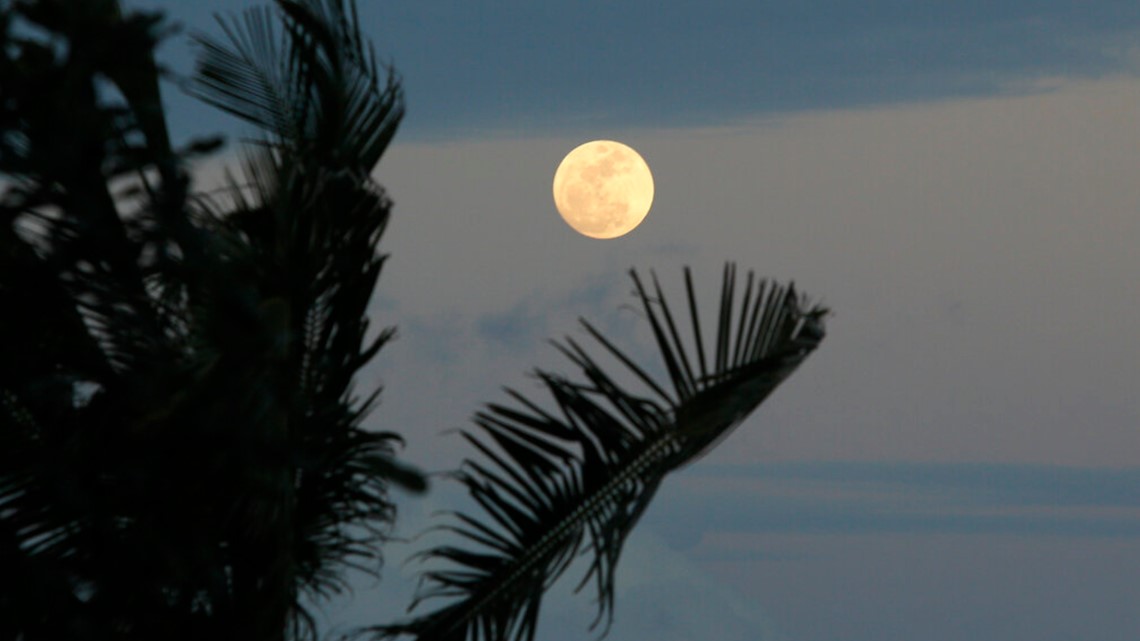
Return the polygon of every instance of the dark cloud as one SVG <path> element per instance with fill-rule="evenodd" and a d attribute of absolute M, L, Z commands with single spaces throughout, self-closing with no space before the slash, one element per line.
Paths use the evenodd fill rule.
<path fill-rule="evenodd" d="M 1140 538 L 1140 469 L 1075 468 L 1037 465 L 813 462 L 743 466 L 705 465 L 686 472 L 671 489 L 672 499 L 646 517 L 646 522 L 669 532 L 670 541 L 685 548 L 696 543 L 705 532 L 778 532 L 844 534 L 877 533 L 911 533 L 1003 534 Z"/>
<path fill-rule="evenodd" d="M 539 5 L 521 2 L 499 4 L 495 10 L 458 2 L 425 18 L 423 9 L 385 6 L 376 10 L 379 38 L 405 73 L 413 108 L 408 123 L 418 133 L 439 129 L 460 131 L 484 127 L 539 130 L 656 125 L 709 125 L 779 111 L 828 108 L 997 93 L 1023 81 L 1050 76 L 1096 76 L 1121 70 L 1127 62 L 1106 45 L 1140 28 L 1140 13 L 1134 4 L 1120 2 L 1078 3 L 906 3 L 881 1 L 856 3 L 735 2 L 676 4 L 643 2 Z"/>
<path fill-rule="evenodd" d="M 1133 2 L 1018 2 L 915 3 L 881 0 L 866 2 L 765 2 L 663 3 L 644 0 L 616 3 L 535 3 L 516 0 L 492 5 L 462 2 L 404 3 L 361 3 L 362 20 L 381 54 L 392 61 L 403 76 L 410 104 L 404 137 L 476 137 L 493 130 L 518 135 L 646 126 L 718 125 L 767 113 L 984 95 L 1032 88 L 1037 80 L 1052 77 L 1096 77 L 1129 70 L 1129 47 L 1140 27 L 1140 6 Z M 206 0 L 188 5 L 170 0 L 132 0 L 131 6 L 162 7 L 192 30 L 216 30 L 209 17 L 212 12 L 236 10 L 256 3 Z M 176 95 L 170 99 L 180 114 L 204 126 L 229 126 Z M 164 51 L 174 69 L 190 69 L 188 48 L 177 41 Z"/>
<path fill-rule="evenodd" d="M 1140 507 L 1140 468 L 1086 468 L 1040 465 L 1013 465 L 978 463 L 946 464 L 839 462 L 818 463 L 789 463 L 766 465 L 749 471 L 758 474 L 758 478 L 775 481 L 829 484 L 838 487 L 871 489 L 876 488 L 896 492 L 930 492 L 959 497 L 977 505 L 1096 507 Z M 731 467 L 720 467 L 721 472 L 731 473 Z M 718 468 L 700 472 L 715 474 Z"/>

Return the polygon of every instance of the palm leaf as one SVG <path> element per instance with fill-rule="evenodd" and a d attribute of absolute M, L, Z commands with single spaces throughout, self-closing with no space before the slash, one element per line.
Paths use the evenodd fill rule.
<path fill-rule="evenodd" d="M 264 12 L 232 26 L 229 43 L 206 48 L 208 74 L 198 86 L 214 103 L 261 126 L 266 142 L 250 154 L 245 173 L 217 198 L 190 197 L 180 155 L 169 149 L 151 54 L 154 21 L 119 16 L 116 0 L 76 3 L 48 0 L 18 6 L 36 9 L 47 34 L 18 39 L 0 15 L 0 239 L 0 309 L 0 391 L 0 638 L 303 638 L 316 636 L 308 604 L 345 588 L 345 566 L 375 572 L 393 509 L 387 493 L 390 482 L 422 488 L 422 477 L 392 460 L 398 437 L 362 426 L 377 393 L 355 394 L 355 375 L 393 335 L 391 329 L 370 330 L 366 309 L 385 260 L 376 250 L 392 205 L 370 176 L 403 111 L 400 87 L 371 58 L 344 1 L 281 1 L 276 28 Z M 129 208 L 111 186 L 129 172 L 137 173 Z M 126 102 L 105 106 L 98 96 L 105 78 L 116 84 Z"/>
<path fill-rule="evenodd" d="M 404 112 L 402 91 L 394 71 L 377 63 L 374 53 L 361 34 L 355 5 L 341 0 L 277 0 L 277 15 L 267 9 L 248 9 L 241 19 L 219 19 L 226 40 L 199 35 L 195 38 L 201 50 L 192 92 L 201 99 L 258 127 L 268 136 L 271 148 L 303 153 L 313 166 L 372 170 L 391 141 Z"/>
<path fill-rule="evenodd" d="M 286 499 L 271 495 L 249 512 L 247 550 L 255 562 L 234 561 L 261 584 L 285 586 L 292 592 L 269 595 L 264 601 L 288 605 L 290 619 L 313 634 L 312 617 L 295 596 L 326 597 L 347 588 L 342 571 L 348 566 L 374 573 L 379 565 L 381 542 L 395 513 L 386 493 L 389 482 L 422 489 L 422 476 L 392 460 L 396 435 L 365 430 L 360 424 L 374 404 L 378 391 L 360 398 L 353 393 L 354 376 L 394 334 L 390 327 L 371 334 L 366 311 L 386 258 L 375 250 L 390 216 L 391 202 L 370 177 L 403 115 L 403 96 L 393 76 L 377 64 L 361 35 L 355 10 L 341 0 L 278 0 L 276 13 L 253 10 L 241 20 L 222 20 L 226 41 L 199 37 L 202 50 L 195 89 L 201 98 L 259 127 L 264 139 L 246 154 L 243 176 L 215 199 L 202 199 L 202 216 L 228 249 L 230 273 L 247 280 L 260 309 L 272 318 L 266 333 L 275 337 L 271 368 L 262 379 L 278 385 L 266 394 L 286 411 L 277 425 L 267 425 L 267 437 L 294 454 L 286 465 L 265 461 L 265 472 Z M 223 315 L 200 340 L 209 345 L 234 334 Z M 289 506 L 288 514 L 273 511 L 281 502 Z M 241 345 L 231 345 L 231 353 L 242 353 Z"/>
<path fill-rule="evenodd" d="M 475 416 L 478 431 L 463 434 L 486 461 L 468 460 L 456 475 L 485 514 L 483 520 L 458 512 L 444 528 L 456 534 L 463 544 L 437 547 L 420 556 L 444 564 L 423 574 L 424 588 L 412 608 L 425 599 L 441 598 L 448 602 L 430 613 L 397 624 L 367 629 L 380 639 L 407 635 L 435 641 L 533 640 L 543 592 L 583 553 L 590 559 L 577 589 L 593 584 L 599 606 L 597 624 L 612 617 L 615 570 L 623 544 L 668 473 L 695 459 L 740 424 L 822 341 L 824 308 L 810 305 L 793 288 L 747 277 L 739 311 L 735 311 L 736 268 L 730 264 L 725 268 L 714 342 L 706 353 L 690 271 L 685 271 L 691 337 L 683 338 L 655 275 L 649 288 L 634 271 L 634 285 L 659 350 L 668 380 L 658 380 L 584 320 L 586 332 L 648 391 L 646 395 L 630 393 L 575 340 L 569 338 L 555 345 L 580 369 L 584 380 L 574 381 L 545 372 L 537 372 L 553 398 L 554 409 L 545 409 L 512 391 L 513 405 L 492 404 Z"/>

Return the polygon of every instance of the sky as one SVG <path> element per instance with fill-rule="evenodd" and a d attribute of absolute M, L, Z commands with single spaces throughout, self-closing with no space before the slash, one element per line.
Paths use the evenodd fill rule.
<path fill-rule="evenodd" d="M 623 554 L 612 640 L 688 639 L 820 641 L 1069 640 L 1135 641 L 1140 632 L 1140 343 L 1133 335 L 1140 312 L 1140 179 L 1140 5 L 1132 1 L 870 2 L 373 2 L 361 0 L 361 19 L 381 58 L 394 64 L 407 94 L 408 115 L 375 175 L 396 204 L 383 249 L 392 253 L 372 308 L 377 323 L 398 325 L 400 339 L 382 352 L 361 385 L 384 384 L 384 396 L 370 424 L 405 435 L 404 459 L 430 472 L 450 469 L 472 453 L 455 433 L 484 402 L 503 400 L 502 385 L 539 393 L 527 372 L 536 366 L 571 372 L 545 339 L 579 333 L 575 319 L 584 315 L 641 354 L 651 354 L 645 324 L 632 312 L 628 268 L 653 269 L 676 292 L 684 265 L 692 266 L 710 305 L 724 260 L 797 286 L 833 310 L 823 346 L 717 450 L 667 480 Z M 563 155 L 586 139 L 617 139 L 639 150 L 655 174 L 655 205 L 642 226 L 618 240 L 579 237 L 560 220 L 551 200 L 551 177 Z M 327 605 L 330 626 L 385 621 L 399 615 L 413 586 L 415 566 L 400 563 L 423 542 L 391 545 L 382 582 L 359 582 L 353 596 Z M 163 9 L 186 28 L 159 51 L 175 78 L 193 68 L 185 33 L 218 31 L 210 15 L 252 2 L 132 0 L 127 6 Z M 545 603 L 539 638 L 555 641 L 590 638 L 593 603 L 560 584 Z M 185 97 L 172 82 L 167 97 L 175 139 L 219 131 L 238 139 L 234 123 Z M 438 509 L 465 505 L 457 490 L 438 482 L 426 497 L 402 496 L 398 535 L 413 537 Z M 217 163 L 200 167 L 199 184 L 208 186 L 220 171 Z"/>

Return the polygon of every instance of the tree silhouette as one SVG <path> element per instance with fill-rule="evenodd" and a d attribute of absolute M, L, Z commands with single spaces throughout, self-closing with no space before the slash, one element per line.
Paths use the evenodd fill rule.
<path fill-rule="evenodd" d="M 581 370 L 581 382 L 541 371 L 536 373 L 553 398 L 553 408 L 545 409 L 512 391 L 514 406 L 493 404 L 474 418 L 478 430 L 463 435 L 489 463 L 468 459 L 457 476 L 484 513 L 482 519 L 458 512 L 446 527 L 468 545 L 467 549 L 450 545 L 430 549 L 423 556 L 448 563 L 446 569 L 431 569 L 423 575 L 429 587 L 422 598 L 445 597 L 448 602 L 433 612 L 404 623 L 373 627 L 372 631 L 381 638 L 410 634 L 421 640 L 533 640 L 543 592 L 584 552 L 590 561 L 577 589 L 593 582 L 600 611 L 593 625 L 612 619 L 615 570 L 623 544 L 667 474 L 694 460 L 723 438 L 803 362 L 823 338 L 823 308 L 810 306 L 790 288 L 764 282 L 748 274 L 738 314 L 734 314 L 736 270 L 730 263 L 725 269 L 714 343 L 707 355 L 691 275 L 685 272 L 692 349 L 687 347 L 655 275 L 651 291 L 632 273 L 637 295 L 653 332 L 669 381 L 657 381 L 584 319 L 584 329 L 646 389 L 636 394 L 617 382 L 573 337 L 555 345 Z"/>
<path fill-rule="evenodd" d="M 373 569 L 394 511 L 386 493 L 389 480 L 418 488 L 423 481 L 390 458 L 396 436 L 361 428 L 376 395 L 355 396 L 352 378 L 392 336 L 387 328 L 368 336 L 367 305 L 384 260 L 375 249 L 389 217 L 389 201 L 369 177 L 403 113 L 400 90 L 367 57 L 339 3 L 281 3 L 289 43 L 280 61 L 266 53 L 264 71 L 289 73 L 266 81 L 280 96 L 264 141 L 247 154 L 242 179 L 214 197 L 190 194 L 186 158 L 213 145 L 208 140 L 174 151 L 168 142 L 152 52 L 162 23 L 152 14 L 121 14 L 115 1 L 18 3 L 5 13 L 0 105 L 4 107 L 0 167 L 9 180 L 4 192 L 0 281 L 3 434 L 0 491 L 5 566 L 0 618 L 19 638 L 199 638 L 270 639 L 312 634 L 303 598 L 341 590 L 346 565 Z M 248 24 L 269 28 L 269 12 L 251 12 Z"/>
<path fill-rule="evenodd" d="M 360 31 L 353 4 L 342 0 L 283 0 L 221 23 L 222 38 L 202 37 L 194 94 L 253 125 L 260 133 L 222 188 L 207 194 L 193 189 L 187 162 L 220 146 L 207 137 L 175 150 L 168 137 L 153 49 L 167 31 L 159 14 L 121 11 L 116 0 L 0 2 L 0 470 L 0 639 L 276 639 L 316 637 L 316 626 L 307 606 L 344 589 L 346 568 L 375 571 L 394 514 L 389 485 L 423 489 L 424 478 L 392 458 L 398 436 L 364 427 L 379 390 L 356 395 L 353 378 L 394 335 L 391 329 L 370 330 L 367 308 L 385 259 L 376 252 L 392 206 L 371 176 L 403 116 L 402 90 L 392 71 L 378 63 Z M 660 382 L 585 321 L 586 331 L 641 388 L 628 389 L 571 337 L 557 345 L 583 374 L 578 381 L 539 371 L 552 396 L 547 408 L 512 392 L 514 405 L 489 405 L 464 435 L 480 455 L 456 473 L 484 514 L 457 514 L 445 524 L 461 541 L 423 553 L 449 565 L 426 572 L 427 597 L 445 601 L 432 613 L 363 630 L 372 636 L 429 639 L 533 639 L 542 592 L 583 552 L 590 561 L 582 583 L 596 586 L 600 622 L 612 616 L 614 570 L 624 542 L 666 474 L 713 446 L 799 365 L 823 338 L 822 315 L 791 288 L 746 279 L 738 312 L 735 268 L 725 271 L 715 337 L 706 354 L 691 277 L 685 272 L 690 330 L 679 330 L 655 276 L 648 287 L 634 274 L 635 287 L 669 379 Z"/>

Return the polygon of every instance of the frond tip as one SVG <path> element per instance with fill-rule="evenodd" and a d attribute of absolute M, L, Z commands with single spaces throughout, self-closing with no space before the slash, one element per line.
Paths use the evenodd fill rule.
<path fill-rule="evenodd" d="M 825 308 L 812 305 L 793 288 L 747 276 L 738 302 L 735 265 L 726 265 L 713 344 L 704 344 L 690 271 L 685 269 L 689 336 L 682 335 L 655 274 L 650 274 L 651 287 L 632 271 L 636 294 L 655 338 L 668 380 L 658 380 L 583 319 L 586 332 L 626 370 L 623 377 L 639 380 L 648 392 L 633 394 L 611 377 L 572 337 L 555 344 L 580 370 L 584 380 L 572 381 L 540 370 L 537 375 L 551 393 L 554 409 L 548 410 L 511 391 L 515 406 L 492 404 L 474 416 L 478 431 L 463 433 L 486 461 L 467 460 L 457 476 L 484 512 L 482 520 L 458 512 L 444 529 L 456 534 L 466 546 L 440 546 L 423 555 L 446 566 L 423 574 L 425 589 L 412 607 L 424 599 L 441 598 L 448 601 L 434 611 L 399 624 L 369 628 L 376 638 L 412 637 L 442 641 L 532 641 L 543 593 L 581 553 L 589 562 L 577 589 L 593 584 L 600 610 L 592 628 L 612 618 L 615 569 L 623 544 L 667 474 L 703 454 L 744 420 L 823 341 Z"/>

